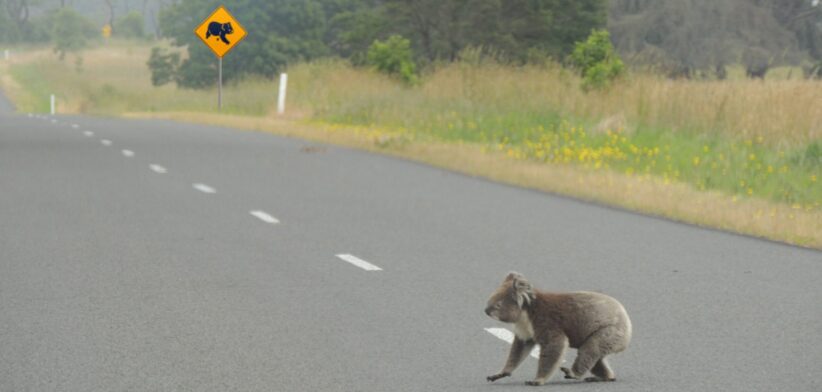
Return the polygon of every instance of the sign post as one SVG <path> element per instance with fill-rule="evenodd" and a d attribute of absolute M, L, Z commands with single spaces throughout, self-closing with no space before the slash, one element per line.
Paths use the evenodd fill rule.
<path fill-rule="evenodd" d="M 218 60 L 218 110 L 221 110 L 222 106 L 222 57 L 219 57 Z"/>
<path fill-rule="evenodd" d="M 222 58 L 247 35 L 246 31 L 236 20 L 223 6 L 220 6 L 193 31 L 214 53 L 218 60 L 218 109 L 222 108 Z"/>

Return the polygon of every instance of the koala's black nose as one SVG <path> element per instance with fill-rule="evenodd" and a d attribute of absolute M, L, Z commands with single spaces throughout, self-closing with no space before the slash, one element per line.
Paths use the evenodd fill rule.
<path fill-rule="evenodd" d="M 486 315 L 490 316 L 491 312 L 491 308 L 486 308 L 484 312 L 486 313 Z"/>

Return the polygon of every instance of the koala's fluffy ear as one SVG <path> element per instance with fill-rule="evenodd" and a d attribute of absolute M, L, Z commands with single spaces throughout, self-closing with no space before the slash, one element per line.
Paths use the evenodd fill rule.
<path fill-rule="evenodd" d="M 525 304 L 530 304 L 535 296 L 533 289 L 531 285 L 521 274 L 515 273 L 508 274 L 513 282 L 512 287 L 515 299 L 519 307 L 521 307 Z"/>

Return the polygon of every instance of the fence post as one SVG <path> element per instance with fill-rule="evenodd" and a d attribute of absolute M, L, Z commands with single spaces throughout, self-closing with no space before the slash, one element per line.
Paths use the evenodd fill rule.
<path fill-rule="evenodd" d="M 286 89 L 287 83 L 287 73 L 281 73 L 280 77 L 279 90 L 277 110 L 278 110 L 278 114 L 283 114 L 285 110 Z"/>

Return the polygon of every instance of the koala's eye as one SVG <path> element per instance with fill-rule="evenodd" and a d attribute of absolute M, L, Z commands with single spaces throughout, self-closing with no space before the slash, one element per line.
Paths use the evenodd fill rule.
<path fill-rule="evenodd" d="M 501 307 L 501 303 L 497 302 L 494 306 L 494 309 L 500 309 Z"/>

